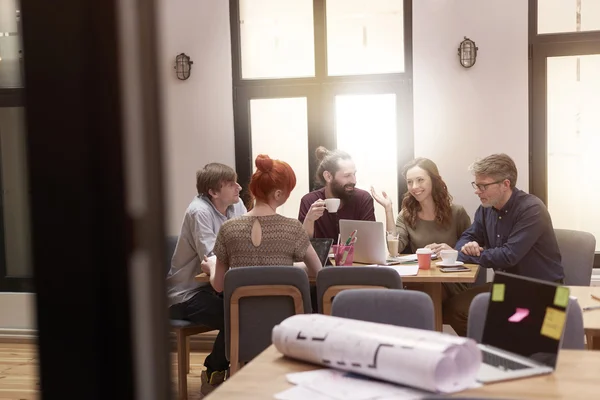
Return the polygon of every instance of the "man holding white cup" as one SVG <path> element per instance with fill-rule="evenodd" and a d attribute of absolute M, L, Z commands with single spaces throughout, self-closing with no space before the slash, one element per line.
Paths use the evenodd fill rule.
<path fill-rule="evenodd" d="M 370 194 L 366 191 L 356 188 L 356 167 L 349 154 L 340 150 L 330 151 L 321 146 L 316 149 L 316 157 L 319 162 L 316 177 L 323 187 L 307 194 L 302 198 L 298 218 L 303 224 L 305 230 L 310 237 L 323 238 L 331 238 L 336 241 L 339 234 L 339 219 L 346 219 L 375 221 L 374 203 Z"/>

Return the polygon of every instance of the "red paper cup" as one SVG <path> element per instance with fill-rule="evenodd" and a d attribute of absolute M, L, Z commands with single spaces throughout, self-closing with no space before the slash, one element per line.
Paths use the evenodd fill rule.
<path fill-rule="evenodd" d="M 421 249 L 417 249 L 416 253 L 417 255 L 418 265 L 419 269 L 422 269 L 427 270 L 431 268 L 431 260 L 432 254 L 431 250 L 423 248 Z"/>

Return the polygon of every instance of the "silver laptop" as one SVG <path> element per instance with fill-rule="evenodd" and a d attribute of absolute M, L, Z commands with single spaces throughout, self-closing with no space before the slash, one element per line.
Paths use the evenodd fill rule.
<path fill-rule="evenodd" d="M 569 288 L 553 283 L 501 272 L 495 272 L 481 344 L 479 346 L 482 351 L 483 362 L 476 379 L 483 383 L 495 382 L 551 373 L 554 371 L 563 336 L 569 302 Z"/>
<path fill-rule="evenodd" d="M 358 263 L 384 265 L 391 265 L 409 262 L 416 262 L 416 255 L 412 255 L 397 257 L 389 257 L 388 254 L 386 236 L 384 226 L 382 222 L 340 219 L 339 222 L 341 243 L 344 243 L 350 236 L 355 229 L 358 232 L 356 234 L 357 240 L 354 246 L 354 256 L 353 261 Z"/>

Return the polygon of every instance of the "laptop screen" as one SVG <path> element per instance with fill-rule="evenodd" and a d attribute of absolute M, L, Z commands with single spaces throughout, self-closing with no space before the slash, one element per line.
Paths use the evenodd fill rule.
<path fill-rule="evenodd" d="M 318 256 L 321 262 L 321 265 L 324 266 L 326 265 L 333 241 L 333 239 L 329 238 L 311 238 L 310 241 Z"/>
<path fill-rule="evenodd" d="M 566 314 L 569 298 L 569 288 L 557 284 L 496 271 L 494 278 L 482 339 L 482 343 L 521 355 L 555 368 L 558 353 L 566 320 Z"/>

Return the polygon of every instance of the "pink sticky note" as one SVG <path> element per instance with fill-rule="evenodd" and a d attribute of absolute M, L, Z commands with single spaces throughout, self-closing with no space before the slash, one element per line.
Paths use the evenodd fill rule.
<path fill-rule="evenodd" d="M 519 322 L 529 315 L 529 310 L 524 308 L 516 308 L 516 312 L 508 319 L 508 321 L 513 322 Z"/>

